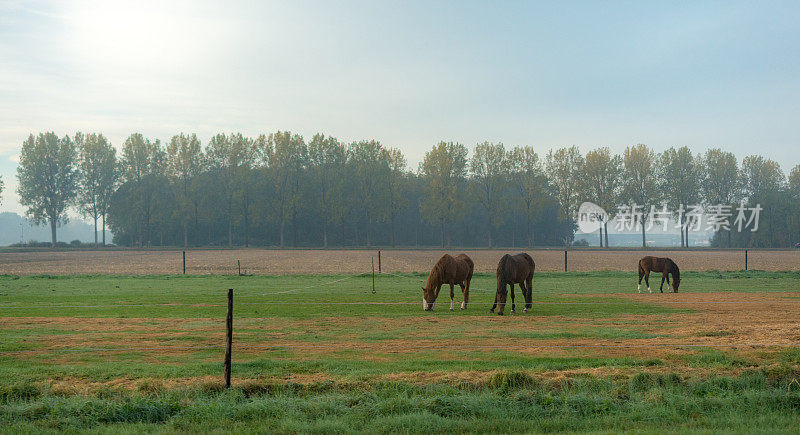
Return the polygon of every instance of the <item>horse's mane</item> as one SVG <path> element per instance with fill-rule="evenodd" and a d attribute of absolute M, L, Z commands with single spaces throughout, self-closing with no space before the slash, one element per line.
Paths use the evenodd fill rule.
<path fill-rule="evenodd" d="M 443 281 L 444 269 L 444 256 L 437 261 L 428 277 L 426 284 L 426 288 L 430 289 L 436 286 Z"/>
<path fill-rule="evenodd" d="M 673 274 L 675 279 L 680 279 L 680 272 L 679 268 L 675 262 L 671 260 L 670 260 L 674 269 L 674 273 Z"/>
<path fill-rule="evenodd" d="M 502 278 L 505 279 L 506 273 L 506 267 L 508 260 L 512 257 L 508 254 L 505 254 L 501 259 L 498 264 L 497 271 L 497 276 Z"/>

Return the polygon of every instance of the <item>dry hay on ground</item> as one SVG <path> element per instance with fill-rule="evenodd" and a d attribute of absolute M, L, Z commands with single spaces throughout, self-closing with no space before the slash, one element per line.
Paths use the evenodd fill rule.
<path fill-rule="evenodd" d="M 232 250 L 193 250 L 187 252 L 187 274 L 231 274 L 237 272 L 237 260 L 249 274 L 347 274 L 371 272 L 371 262 L 378 252 L 371 250 L 293 250 L 236 249 Z M 176 274 L 182 272 L 182 254 L 180 250 L 170 251 L 125 250 L 121 251 L 62 251 L 6 252 L 0 253 L 0 274 L 34 275 L 43 274 L 59 275 L 80 274 Z M 744 270 L 744 251 L 669 251 L 575 250 L 568 253 L 568 270 L 573 271 L 588 271 L 611 270 L 635 271 L 638 259 L 646 255 L 668 256 L 674 259 L 683 270 Z M 427 272 L 445 251 L 429 250 L 383 250 L 382 255 L 382 272 Z M 770 271 L 800 270 L 800 251 L 749 251 L 749 268 Z M 564 252 L 557 250 L 527 250 L 536 261 L 537 271 L 564 271 Z M 499 258 L 509 250 L 465 250 L 475 263 L 476 272 L 494 272 Z"/>
<path fill-rule="evenodd" d="M 743 293 L 623 294 L 587 296 L 637 301 L 691 309 L 689 313 L 642 315 L 624 315 L 591 319 L 578 319 L 565 316 L 536 316 L 520 314 L 502 317 L 485 315 L 453 316 L 446 311 L 417 317 L 411 324 L 408 317 L 330 317 L 311 319 L 243 318 L 238 321 L 235 338 L 237 359 L 241 361 L 266 357 L 281 360 L 312 361 L 329 358 L 382 362 L 396 361 L 423 353 L 428 357 L 446 360 L 475 359 L 477 354 L 492 359 L 497 351 L 524 356 L 549 357 L 628 357 L 646 360 L 658 359 L 665 362 L 646 369 L 650 371 L 666 371 L 688 375 L 734 374 L 749 367 L 768 366 L 777 362 L 776 354 L 800 342 L 800 303 L 788 293 L 751 294 Z M 222 325 L 217 319 L 18 317 L 3 318 L 4 329 L 28 329 L 45 328 L 40 335 L 34 335 L 29 342 L 42 349 L 110 348 L 155 348 L 142 350 L 120 349 L 125 353 L 141 353 L 144 360 L 156 362 L 168 357 L 171 364 L 201 359 L 217 361 L 221 354 L 223 340 Z M 375 375 L 377 379 L 420 381 L 426 379 L 445 382 L 485 378 L 488 373 L 450 373 L 444 366 L 442 371 L 423 375 L 411 373 Z M 711 347 L 747 361 L 746 365 L 711 367 L 694 363 L 685 356 L 701 352 L 701 347 Z M 535 374 L 547 378 L 588 374 L 629 376 L 642 367 L 551 370 Z M 51 363 L 91 364 L 81 352 L 52 353 L 44 351 L 13 355 L 21 360 L 47 357 Z M 591 338 L 591 332 L 606 328 L 645 334 L 636 338 Z M 518 332 L 541 333 L 544 338 L 525 338 L 513 335 Z M 131 357 L 112 352 L 104 352 L 108 360 Z M 298 382 L 302 379 L 265 379 L 270 382 Z M 549 334 L 574 333 L 567 338 L 552 338 Z M 335 379 L 323 373 L 312 378 Z M 309 330 L 315 332 L 314 340 L 308 340 Z M 208 353 L 206 347 L 214 347 L 218 352 Z"/>

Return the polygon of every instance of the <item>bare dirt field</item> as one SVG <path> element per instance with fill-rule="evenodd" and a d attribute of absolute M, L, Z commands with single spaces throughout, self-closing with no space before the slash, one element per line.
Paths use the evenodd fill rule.
<path fill-rule="evenodd" d="M 237 261 L 241 262 L 242 270 L 254 274 L 345 274 L 370 272 L 373 257 L 377 271 L 377 250 L 297 250 L 236 249 L 232 250 L 187 250 L 187 274 L 229 274 L 237 272 Z M 36 251 L 0 253 L 0 274 L 34 275 L 43 274 L 63 275 L 70 274 L 174 274 L 182 272 L 182 254 L 180 250 L 123 250 L 119 251 Z M 675 260 L 682 270 L 744 270 L 745 251 L 715 251 L 691 250 L 683 251 L 573 250 L 568 252 L 568 271 L 635 270 L 638 259 L 646 255 L 667 256 Z M 505 253 L 520 251 L 489 250 L 443 251 L 433 250 L 383 250 L 381 254 L 382 272 L 427 272 L 444 252 L 465 252 L 474 260 L 477 272 L 493 272 L 500 257 Z M 800 271 L 800 250 L 772 251 L 751 251 L 748 255 L 748 267 L 752 270 L 781 271 Z M 529 250 L 537 265 L 537 271 L 564 271 L 564 250 Z"/>

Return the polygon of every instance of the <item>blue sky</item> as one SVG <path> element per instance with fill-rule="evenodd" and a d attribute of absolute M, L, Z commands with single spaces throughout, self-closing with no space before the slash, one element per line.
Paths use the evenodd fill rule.
<path fill-rule="evenodd" d="M 455 140 L 471 146 L 480 141 L 500 141 L 508 146 L 533 145 L 543 154 L 551 147 L 578 145 L 584 152 L 602 145 L 620 153 L 628 144 L 645 143 L 659 150 L 687 144 L 697 152 L 718 146 L 736 153 L 740 159 L 754 152 L 779 161 L 786 172 L 799 162 L 800 99 L 800 2 L 409 2 L 155 2 L 21 2 L 0 0 L 0 173 L 8 187 L 0 211 L 21 211 L 14 194 L 16 157 L 28 133 L 49 130 L 72 135 L 76 130 L 104 132 L 117 146 L 133 131 L 164 140 L 179 132 L 196 132 L 204 141 L 217 132 L 239 131 L 252 135 L 284 128 L 309 136 L 319 130 L 347 141 L 372 138 L 404 151 L 413 167 L 438 140 Z"/>

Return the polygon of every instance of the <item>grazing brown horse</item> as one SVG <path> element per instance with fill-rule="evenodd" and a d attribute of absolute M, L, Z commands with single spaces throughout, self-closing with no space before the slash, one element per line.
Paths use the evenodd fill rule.
<path fill-rule="evenodd" d="M 465 254 L 460 254 L 454 257 L 448 254 L 444 254 L 436 263 L 430 273 L 425 286 L 422 287 L 423 293 L 423 309 L 426 311 L 432 311 L 442 285 L 449 284 L 450 288 L 450 300 L 451 298 L 450 310 L 454 310 L 454 285 L 458 285 L 462 288 L 463 298 L 461 309 L 466 309 L 469 299 L 469 294 L 470 282 L 473 275 L 474 265 L 473 261 Z"/>
<path fill-rule="evenodd" d="M 527 253 L 521 253 L 513 256 L 506 254 L 501 258 L 497 268 L 497 289 L 494 304 L 490 310 L 491 314 L 499 302 L 498 315 L 503 315 L 507 291 L 505 286 L 510 284 L 512 304 L 511 313 L 515 314 L 514 291 L 514 284 L 519 284 L 523 291 L 523 295 L 525 299 L 525 304 L 524 313 L 532 306 L 532 280 L 535 269 L 535 264 L 532 258 Z"/>
<path fill-rule="evenodd" d="M 649 292 L 652 293 L 649 283 L 649 276 L 650 272 L 662 272 L 662 278 L 660 290 L 663 294 L 663 285 L 665 280 L 670 287 L 669 274 L 671 274 L 673 279 L 671 286 L 676 294 L 680 284 L 680 272 L 678 267 L 674 261 L 669 258 L 663 258 L 650 256 L 646 256 L 639 260 L 638 264 L 639 280 L 637 289 L 641 294 L 641 283 L 643 276 Z"/>

